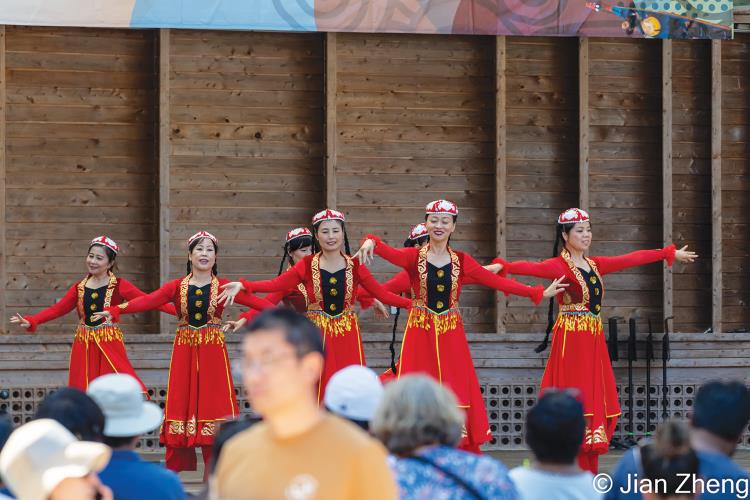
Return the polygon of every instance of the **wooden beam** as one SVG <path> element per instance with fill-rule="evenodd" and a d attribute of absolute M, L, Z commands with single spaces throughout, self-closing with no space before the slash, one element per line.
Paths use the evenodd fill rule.
<path fill-rule="evenodd" d="M 0 329 L 3 333 L 7 332 L 6 288 L 7 284 L 6 253 L 6 162 L 6 121 L 5 117 L 6 101 L 6 34 L 4 25 L 0 25 L 0 222 L 2 225 L 0 232 Z"/>
<path fill-rule="evenodd" d="M 170 29 L 159 29 L 159 121 L 158 125 L 159 135 L 158 167 L 159 173 L 158 207 L 159 213 L 159 274 L 160 284 L 166 283 L 170 278 L 170 158 L 171 154 L 170 129 Z M 165 333 L 169 330 L 170 318 L 166 315 L 160 314 L 160 333 Z"/>
<path fill-rule="evenodd" d="M 722 67 L 721 40 L 711 40 L 711 186 L 712 242 L 712 328 L 714 333 L 721 333 L 722 329 L 723 286 L 722 271 L 722 186 L 721 180 L 722 172 L 722 149 L 722 90 L 721 83 Z"/>
<path fill-rule="evenodd" d="M 337 191 L 336 174 L 337 152 L 336 100 L 337 88 L 337 60 L 336 47 L 337 33 L 326 33 L 325 45 L 325 88 L 326 96 L 325 119 L 326 141 L 326 162 L 325 167 L 326 189 L 326 208 L 336 209 L 337 203 Z"/>
<path fill-rule="evenodd" d="M 588 211 L 589 207 L 589 125 L 590 121 L 589 104 L 589 42 L 588 38 L 579 38 L 578 42 L 578 55 L 579 69 L 578 73 L 579 91 L 579 207 Z"/>
<path fill-rule="evenodd" d="M 673 201 L 672 197 L 673 187 L 672 149 L 673 135 L 672 130 L 673 114 L 672 91 L 672 55 L 673 51 L 672 40 L 666 39 L 662 41 L 662 67 L 661 71 L 662 83 L 662 196 L 663 242 L 664 246 L 671 244 L 673 239 Z M 672 270 L 663 262 L 663 318 L 673 316 L 673 302 L 674 298 Z"/>
<path fill-rule="evenodd" d="M 496 132 L 495 157 L 495 169 L 496 187 L 495 192 L 496 228 L 496 254 L 506 258 L 507 246 L 506 215 L 507 174 L 506 109 L 507 84 L 506 75 L 506 36 L 496 36 L 495 41 L 495 125 Z M 504 294 L 496 292 L 496 332 L 501 333 L 506 333 L 505 318 L 507 307 L 507 300 Z"/>

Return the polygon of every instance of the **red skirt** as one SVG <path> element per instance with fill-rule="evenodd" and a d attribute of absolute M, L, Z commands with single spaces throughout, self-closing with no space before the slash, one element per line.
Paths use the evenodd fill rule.
<path fill-rule="evenodd" d="M 128 358 L 123 341 L 123 333 L 117 325 L 105 324 L 95 327 L 90 327 L 84 324 L 79 324 L 76 330 L 70 357 L 68 385 L 82 391 L 86 391 L 90 382 L 99 376 L 112 373 L 123 373 L 133 376 L 140 384 L 144 393 L 148 393 L 146 387 L 137 375 Z"/>
<path fill-rule="evenodd" d="M 399 376 L 410 373 L 423 373 L 431 376 L 452 390 L 458 401 L 458 406 L 466 412 L 465 428 L 460 446 L 465 449 L 478 451 L 478 446 L 492 439 L 483 398 L 473 364 L 460 313 L 457 308 L 438 314 L 426 308 L 416 307 L 411 310 L 403 338 L 400 357 L 397 367 Z"/>
<path fill-rule="evenodd" d="M 332 375 L 346 366 L 355 365 L 365 366 L 365 357 L 361 340 L 357 316 L 353 311 L 347 311 L 337 316 L 331 316 L 321 311 L 308 311 L 307 316 L 321 331 L 323 335 L 323 340 L 325 359 L 318 390 L 318 402 L 322 401 L 327 384 Z"/>
<path fill-rule="evenodd" d="M 213 444 L 217 422 L 238 417 L 239 411 L 229 361 L 224 341 L 224 335 L 219 325 L 210 324 L 199 328 L 188 326 L 178 326 L 174 342 L 169 372 L 164 421 L 160 433 L 160 441 L 167 446 L 178 448 L 189 448 Z"/>
<path fill-rule="evenodd" d="M 588 313 L 571 313 L 559 313 L 553 332 L 552 346 L 541 384 L 541 391 L 548 387 L 561 388 L 574 388 L 579 390 L 587 422 L 581 453 L 602 454 L 607 453 L 617 417 L 621 414 L 614 376 L 603 332 L 601 317 Z"/>

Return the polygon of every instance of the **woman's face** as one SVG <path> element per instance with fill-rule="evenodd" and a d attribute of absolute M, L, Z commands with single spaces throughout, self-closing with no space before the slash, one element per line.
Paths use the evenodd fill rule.
<path fill-rule="evenodd" d="M 429 234 L 429 241 L 438 242 L 448 241 L 448 239 L 454 231 L 456 226 L 452 215 L 442 214 L 429 214 L 425 222 L 425 225 Z"/>
<path fill-rule="evenodd" d="M 300 262 L 304 257 L 312 254 L 312 246 L 306 246 L 290 252 L 289 254 L 291 258 L 293 263 Z"/>
<path fill-rule="evenodd" d="M 112 266 L 114 262 L 110 262 L 109 258 L 104 248 L 100 245 L 92 245 L 86 257 L 86 262 L 88 273 L 92 275 L 100 275 L 107 272 Z"/>
<path fill-rule="evenodd" d="M 344 235 L 343 228 L 340 221 L 334 220 L 328 220 L 321 223 L 318 227 L 316 233 L 316 237 L 322 250 L 331 252 L 340 251 L 344 242 Z"/>
<path fill-rule="evenodd" d="M 189 257 L 193 270 L 204 272 L 211 271 L 216 261 L 216 253 L 215 246 L 212 240 L 208 238 L 202 238 L 195 246 L 191 252 Z"/>
<path fill-rule="evenodd" d="M 569 233 L 563 232 L 562 236 L 568 249 L 578 251 L 586 251 L 590 247 L 592 240 L 592 232 L 590 222 L 576 223 Z"/>

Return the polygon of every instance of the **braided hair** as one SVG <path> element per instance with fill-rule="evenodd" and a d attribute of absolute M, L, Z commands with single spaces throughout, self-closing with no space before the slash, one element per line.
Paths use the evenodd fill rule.
<path fill-rule="evenodd" d="M 284 269 L 285 264 L 294 265 L 295 263 L 291 255 L 291 253 L 297 250 L 308 247 L 313 246 L 313 237 L 305 235 L 298 237 L 286 242 L 284 245 L 284 252 L 277 275 L 281 275 Z"/>

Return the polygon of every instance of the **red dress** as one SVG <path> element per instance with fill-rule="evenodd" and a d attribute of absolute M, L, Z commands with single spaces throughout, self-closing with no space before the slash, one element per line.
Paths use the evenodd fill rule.
<path fill-rule="evenodd" d="M 345 255 L 346 267 L 335 273 L 330 273 L 320 268 L 320 253 L 304 258 L 280 276 L 271 280 L 250 282 L 241 280 L 246 289 L 255 292 L 282 292 L 295 289 L 301 284 L 300 293 L 304 296 L 307 306 L 306 315 L 322 332 L 325 351 L 325 361 L 318 392 L 319 402 L 323 396 L 328 380 L 336 371 L 353 364 L 365 365 L 365 360 L 357 317 L 353 307 L 357 295 L 356 291 L 360 285 L 382 302 L 399 307 L 406 308 L 410 307 L 410 301 L 386 291 L 375 279 L 366 267 L 356 259 Z"/>
<path fill-rule="evenodd" d="M 429 247 L 396 249 L 385 244 L 377 236 L 367 235 L 376 242 L 375 253 L 397 266 L 404 268 L 408 274 L 413 297 L 413 304 L 402 341 L 397 377 L 407 373 L 419 372 L 429 374 L 454 392 L 459 406 L 466 411 L 466 426 L 461 444 L 462 448 L 477 451 L 479 446 L 491 438 L 484 402 L 472 360 L 459 309 L 459 299 L 462 286 L 470 281 L 507 293 L 529 297 L 537 304 L 542 300 L 544 291 L 542 286 L 532 287 L 498 276 L 485 269 L 469 255 L 449 248 L 451 263 L 439 269 L 426 261 Z"/>
<path fill-rule="evenodd" d="M 110 271 L 108 284 L 98 289 L 92 289 L 85 286 L 90 276 L 71 286 L 61 300 L 36 314 L 25 318 L 30 323 L 29 332 L 35 332 L 38 326 L 66 314 L 75 308 L 80 320 L 76 329 L 70 356 L 68 386 L 86 391 L 90 382 L 99 376 L 111 373 L 124 373 L 133 376 L 140 384 L 145 393 L 147 388 L 136 374 L 128 358 L 123 341 L 123 334 L 119 327 L 103 320 L 91 321 L 91 315 L 96 312 L 100 312 L 107 308 L 146 294 L 124 278 L 118 278 Z M 175 315 L 174 306 L 169 305 L 160 309 L 164 312 Z"/>
<path fill-rule="evenodd" d="M 596 456 L 607 452 L 617 419 L 621 413 L 614 376 L 603 331 L 600 313 L 604 290 L 602 276 L 627 268 L 665 260 L 671 266 L 675 257 L 675 246 L 671 245 L 663 249 L 638 251 L 621 256 L 585 258 L 592 270 L 588 272 L 576 266 L 565 248 L 560 256 L 540 262 L 504 262 L 503 272 L 549 279 L 555 279 L 564 275 L 569 286 L 564 293 L 558 295 L 559 313 L 553 329 L 552 345 L 541 384 L 541 391 L 549 387 L 578 389 L 581 393 L 587 423 L 581 454 L 595 456 L 589 471 L 596 466 Z"/>
<path fill-rule="evenodd" d="M 191 448 L 213 444 L 217 422 L 236 417 L 239 413 L 221 322 L 223 306 L 217 303 L 220 286 L 230 281 L 214 276 L 210 284 L 200 288 L 189 284 L 192 274 L 183 278 L 170 281 L 152 293 L 118 306 L 109 308 L 114 321 L 118 321 L 121 313 L 134 313 L 154 309 L 168 303 L 173 304 L 178 312 L 179 323 L 174 340 L 169 372 L 164 421 L 160 433 L 160 441 L 169 448 Z M 244 292 L 237 295 L 235 302 L 259 309 L 273 307 L 269 302 Z"/>

